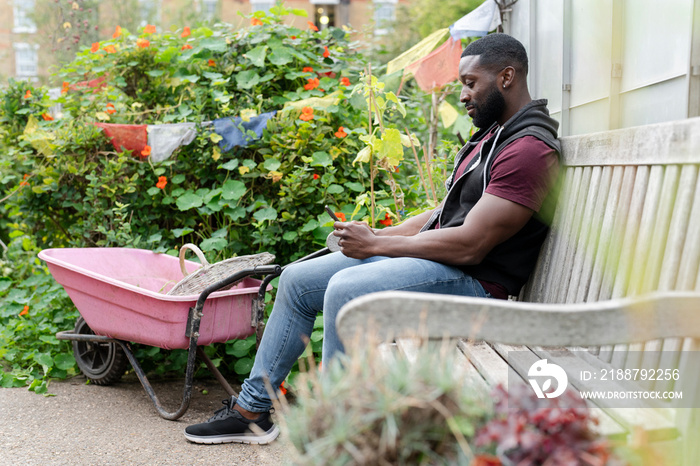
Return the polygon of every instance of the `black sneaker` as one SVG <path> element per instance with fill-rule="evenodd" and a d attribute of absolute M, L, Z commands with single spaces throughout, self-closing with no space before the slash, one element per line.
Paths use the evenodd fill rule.
<path fill-rule="evenodd" d="M 231 409 L 237 400 L 233 398 L 229 400 L 223 400 L 225 407 L 216 411 L 214 416 L 205 422 L 188 426 L 185 430 L 185 438 L 193 443 L 210 444 L 230 443 L 263 444 L 269 444 L 279 436 L 279 429 L 271 420 L 269 411 L 261 414 L 256 420 L 245 419 L 238 411 Z"/>

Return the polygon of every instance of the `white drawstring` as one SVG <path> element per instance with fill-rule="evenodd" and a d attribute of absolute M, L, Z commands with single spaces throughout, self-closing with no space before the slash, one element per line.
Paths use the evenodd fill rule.
<path fill-rule="evenodd" d="M 502 125 L 497 132 L 494 138 L 493 142 L 492 147 L 488 155 L 485 163 L 485 167 L 483 173 L 483 184 L 482 197 L 485 192 L 487 181 L 486 179 L 487 177 L 488 168 L 490 160 L 493 154 L 498 141 L 499 136 L 504 128 Z M 483 149 L 483 143 L 482 146 Z"/>

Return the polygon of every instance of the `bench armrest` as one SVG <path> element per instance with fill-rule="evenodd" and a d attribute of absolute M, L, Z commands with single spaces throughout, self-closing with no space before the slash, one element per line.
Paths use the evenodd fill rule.
<path fill-rule="evenodd" d="M 431 338 L 456 337 L 518 345 L 562 346 L 595 346 L 646 341 L 670 337 L 700 337 L 700 292 L 658 292 L 639 297 L 578 304 L 544 304 L 413 292 L 385 291 L 359 297 L 346 304 L 340 311 L 336 320 L 338 334 L 348 349 L 357 336 L 371 335 L 386 340 L 412 335 Z"/>

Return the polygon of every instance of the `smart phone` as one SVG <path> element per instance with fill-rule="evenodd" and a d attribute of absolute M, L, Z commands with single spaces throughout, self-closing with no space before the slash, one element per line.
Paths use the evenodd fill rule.
<path fill-rule="evenodd" d="M 336 222 L 340 222 L 340 220 L 336 215 L 332 209 L 327 205 L 325 205 L 325 209 L 331 218 Z"/>

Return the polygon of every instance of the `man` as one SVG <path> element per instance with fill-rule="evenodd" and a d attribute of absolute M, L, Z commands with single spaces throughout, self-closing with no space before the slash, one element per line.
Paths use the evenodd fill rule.
<path fill-rule="evenodd" d="M 478 131 L 456 156 L 454 172 L 447 183 L 448 194 L 436 209 L 409 219 L 395 227 L 373 230 L 364 222 L 336 222 L 334 228 L 341 251 L 286 268 L 281 276 L 276 300 L 249 378 L 244 382 L 240 396 L 229 401 L 209 421 L 188 427 L 185 432 L 186 439 L 199 443 L 270 443 L 280 432 L 270 419 L 271 400 L 266 387 L 279 387 L 305 348 L 317 313 L 324 311 L 323 365 L 344 349 L 335 329 L 335 317 L 344 304 L 361 295 L 384 290 L 416 291 L 504 299 L 510 294 L 517 294 L 533 268 L 548 227 L 536 217 L 553 184 L 558 167 L 557 122 L 549 117 L 545 100 L 533 101 L 527 88 L 528 59 L 523 45 L 506 34 L 491 34 L 470 44 L 463 52 L 459 67 L 462 89 L 460 98 Z"/>

